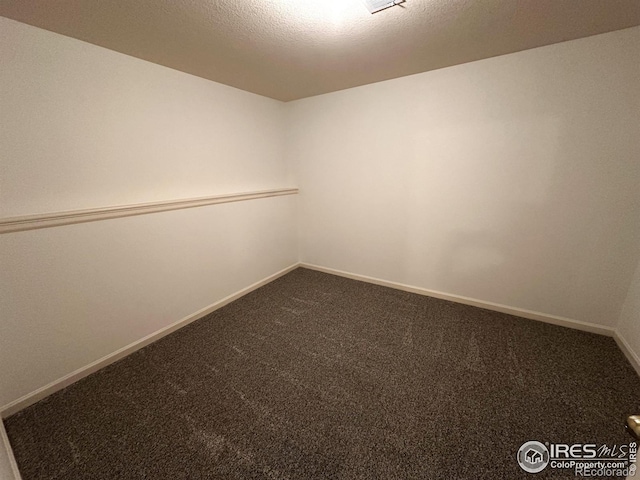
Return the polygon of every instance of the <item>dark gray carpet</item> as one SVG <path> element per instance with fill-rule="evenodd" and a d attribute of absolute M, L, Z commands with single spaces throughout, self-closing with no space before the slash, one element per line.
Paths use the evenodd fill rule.
<path fill-rule="evenodd" d="M 549 478 L 553 472 L 527 475 L 516 464 L 516 452 L 524 441 L 628 443 L 630 439 L 622 428 L 626 415 L 640 412 L 640 381 L 612 339 L 306 270 L 301 268 L 9 418 L 5 423 L 24 479 L 358 479 Z M 567 470 L 563 478 L 575 478 Z"/>

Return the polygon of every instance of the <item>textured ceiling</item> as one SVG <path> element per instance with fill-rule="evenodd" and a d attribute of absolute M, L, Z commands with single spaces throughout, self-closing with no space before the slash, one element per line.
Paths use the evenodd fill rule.
<path fill-rule="evenodd" d="M 360 0 L 14 0 L 0 0 L 0 15 L 248 91 L 286 101 L 467 62 L 628 27 L 640 24 L 640 0 L 407 0 L 404 4 L 371 15 Z"/>

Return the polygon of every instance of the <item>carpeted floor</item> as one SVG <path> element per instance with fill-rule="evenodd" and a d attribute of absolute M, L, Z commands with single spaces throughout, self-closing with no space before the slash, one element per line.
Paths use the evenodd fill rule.
<path fill-rule="evenodd" d="M 627 443 L 631 440 L 622 428 L 627 414 L 640 413 L 640 381 L 611 338 L 600 336 L 358 282 L 308 270 L 299 269 L 7 419 L 5 423 L 24 480 L 41 479 L 382 479 L 575 478 L 570 471 L 525 474 L 516 463 L 516 452 L 524 441 Z"/>

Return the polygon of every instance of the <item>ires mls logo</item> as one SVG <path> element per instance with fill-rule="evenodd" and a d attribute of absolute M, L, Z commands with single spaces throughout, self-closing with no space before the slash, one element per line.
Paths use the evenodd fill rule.
<path fill-rule="evenodd" d="M 539 473 L 548 466 L 553 469 L 572 469 L 575 476 L 590 477 L 619 477 L 634 476 L 636 472 L 637 444 L 633 442 L 626 444 L 609 446 L 605 444 L 599 445 L 593 443 L 583 444 L 553 444 L 530 441 L 523 444 L 518 451 L 517 456 L 518 463 L 523 470 L 529 473 Z"/>
<path fill-rule="evenodd" d="M 597 448 L 597 444 L 575 444 L 571 445 L 565 444 L 551 444 L 549 447 L 551 457 L 555 459 L 567 458 L 578 459 L 593 459 L 598 457 Z M 616 453 L 617 446 L 614 446 L 614 450 L 609 450 L 609 453 Z M 623 457 L 626 453 L 626 449 L 622 454 Z M 606 445 L 602 447 L 608 448 Z M 624 444 L 622 447 L 626 447 Z"/>

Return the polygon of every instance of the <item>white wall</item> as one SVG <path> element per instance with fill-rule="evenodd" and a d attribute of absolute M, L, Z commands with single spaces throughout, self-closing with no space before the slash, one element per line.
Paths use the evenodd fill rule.
<path fill-rule="evenodd" d="M 0 420 L 0 480 L 20 480 L 21 476 L 17 470 L 17 465 L 14 458 L 4 426 Z"/>
<path fill-rule="evenodd" d="M 633 279 L 627 293 L 626 300 L 623 306 L 617 331 L 618 335 L 623 338 L 631 350 L 637 364 L 640 364 L 640 263 L 638 263 Z"/>
<path fill-rule="evenodd" d="M 183 198 L 293 186 L 284 159 L 283 104 L 0 17 L 0 216 L 5 216 Z M 10 234 L 0 235 L 0 407 L 297 262 L 294 196 L 271 198 Z"/>
<path fill-rule="evenodd" d="M 90 207 L 132 203 L 281 187 L 290 180 L 283 157 L 283 104 L 279 102 L 170 69 L 0 17 L 0 117 L 3 127 L 0 131 L 0 215 L 5 216 Z"/>
<path fill-rule="evenodd" d="M 4 480 L 13 480 L 14 476 L 9 462 L 8 455 L 4 447 L 4 445 L 0 445 L 0 478 Z"/>
<path fill-rule="evenodd" d="M 634 28 L 287 103 L 288 157 L 295 164 L 300 194 L 301 261 L 325 267 L 606 326 L 615 326 L 640 252 L 640 61 L 640 28 Z"/>

